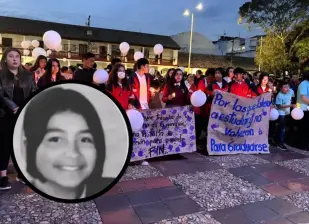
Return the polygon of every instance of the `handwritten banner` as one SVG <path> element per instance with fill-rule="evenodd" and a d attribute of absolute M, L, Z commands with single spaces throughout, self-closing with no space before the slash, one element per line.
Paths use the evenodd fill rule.
<path fill-rule="evenodd" d="M 131 157 L 131 161 L 137 161 L 172 154 L 177 154 L 196 151 L 195 121 L 194 117 L 194 113 L 188 105 L 184 107 L 178 107 L 141 111 L 145 121 L 142 130 L 138 132 L 134 132 L 133 143 L 133 152 Z"/>
<path fill-rule="evenodd" d="M 267 93 L 253 99 L 240 97 L 226 92 L 216 91 L 216 94 L 213 100 L 212 105 L 208 127 L 208 134 L 207 147 L 209 155 L 246 154 L 268 154 L 269 152 L 268 136 L 269 120 L 269 116 L 271 101 L 271 94 Z"/>

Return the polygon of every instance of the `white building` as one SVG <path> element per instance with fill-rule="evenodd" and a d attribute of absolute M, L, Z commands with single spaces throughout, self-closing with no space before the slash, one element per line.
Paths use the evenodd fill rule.
<path fill-rule="evenodd" d="M 216 55 L 217 53 L 216 46 L 209 40 L 203 35 L 197 32 L 193 32 L 192 39 L 192 53 L 195 54 L 201 54 Z M 189 53 L 190 41 L 190 32 L 183 32 L 172 36 L 171 37 L 181 48 L 179 52 Z"/>
<path fill-rule="evenodd" d="M 256 50 L 262 36 L 256 36 L 249 38 L 231 37 L 225 36 L 221 36 L 219 40 L 218 41 L 214 41 L 213 43 L 216 47 L 217 53 L 219 55 L 231 55 L 245 57 L 254 58 L 256 54 Z"/>

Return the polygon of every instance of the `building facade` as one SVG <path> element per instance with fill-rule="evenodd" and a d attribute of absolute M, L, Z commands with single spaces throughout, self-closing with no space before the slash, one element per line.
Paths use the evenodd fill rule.
<path fill-rule="evenodd" d="M 250 38 L 230 37 L 226 36 L 221 36 L 219 40 L 213 42 L 213 43 L 216 47 L 218 56 L 219 55 L 234 56 L 244 57 L 255 58 L 256 54 L 256 50 L 260 43 L 263 36 L 259 36 L 255 36 Z"/>
<path fill-rule="evenodd" d="M 99 68 L 105 68 L 113 58 L 121 58 L 127 68 L 132 68 L 134 64 L 134 54 L 137 50 L 143 52 L 146 58 L 150 61 L 151 67 L 160 70 L 169 67 L 176 67 L 178 64 L 178 51 L 180 47 L 171 37 L 166 36 L 125 31 L 107 29 L 83 26 L 56 23 L 33 20 L 0 16 L 0 54 L 6 47 L 13 47 L 18 48 L 23 52 L 21 48 L 21 42 L 25 40 L 38 40 L 41 48 L 48 49 L 44 46 L 42 38 L 44 33 L 49 30 L 55 30 L 62 36 L 62 50 L 53 54 L 61 61 L 61 66 L 75 65 L 81 62 L 81 58 L 83 54 L 90 51 L 95 54 L 97 64 Z M 130 50 L 126 56 L 121 55 L 119 48 L 120 42 L 128 42 L 130 45 Z M 160 55 L 155 55 L 152 48 L 157 44 L 162 44 L 164 48 L 164 52 Z M 23 55 L 23 63 L 29 62 L 33 62 L 33 58 L 30 56 Z M 30 52 L 33 50 L 33 47 L 29 47 Z"/>

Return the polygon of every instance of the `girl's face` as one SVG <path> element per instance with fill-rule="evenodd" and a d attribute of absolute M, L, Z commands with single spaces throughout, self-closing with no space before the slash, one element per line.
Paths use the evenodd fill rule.
<path fill-rule="evenodd" d="M 126 76 L 124 67 L 119 67 L 118 71 L 117 72 L 118 79 L 121 80 L 125 78 L 125 76 Z"/>
<path fill-rule="evenodd" d="M 57 62 L 55 61 L 53 61 L 52 64 L 52 73 L 55 74 L 59 72 L 59 66 Z"/>
<path fill-rule="evenodd" d="M 273 88 L 273 83 L 272 82 L 268 82 L 267 84 L 268 88 L 272 88 L 271 89 Z"/>
<path fill-rule="evenodd" d="M 171 77 L 174 71 L 175 70 L 171 70 L 168 75 L 170 76 L 168 77 Z"/>
<path fill-rule="evenodd" d="M 266 76 L 264 76 L 261 82 L 262 87 L 263 86 L 266 86 L 269 80 L 270 79 Z"/>
<path fill-rule="evenodd" d="M 45 59 L 40 59 L 39 63 L 39 67 L 42 69 L 44 69 L 46 65 L 46 63 L 47 63 Z"/>
<path fill-rule="evenodd" d="M 91 174 L 95 166 L 97 155 L 93 137 L 84 118 L 80 115 L 70 111 L 55 113 L 50 119 L 47 125 L 47 131 L 37 150 L 36 157 L 36 165 L 38 170 L 48 182 L 66 188 L 76 188 Z"/>
<path fill-rule="evenodd" d="M 19 68 L 19 67 L 21 64 L 21 60 L 20 55 L 19 53 L 15 51 L 10 51 L 12 52 L 9 52 L 6 58 L 7 65 L 9 69 L 15 69 Z"/>
<path fill-rule="evenodd" d="M 215 77 L 217 81 L 221 81 L 222 80 L 222 76 L 221 72 L 217 71 L 216 70 Z"/>
<path fill-rule="evenodd" d="M 181 81 L 183 77 L 183 73 L 181 71 L 177 71 L 176 75 L 175 76 L 175 80 L 177 83 L 181 82 Z"/>

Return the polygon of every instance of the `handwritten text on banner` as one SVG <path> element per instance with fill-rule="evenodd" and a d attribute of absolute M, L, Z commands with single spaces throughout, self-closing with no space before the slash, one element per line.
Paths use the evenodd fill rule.
<path fill-rule="evenodd" d="M 134 133 L 133 142 L 133 152 L 131 157 L 131 161 L 136 161 L 172 154 L 176 154 L 196 151 L 195 121 L 193 112 L 188 105 L 184 107 L 178 107 L 141 111 L 145 121 L 142 130 Z"/>
<path fill-rule="evenodd" d="M 218 155 L 237 154 L 241 153 L 248 154 L 255 154 L 260 153 L 265 154 L 269 153 L 268 135 L 269 121 L 269 114 L 271 102 L 271 94 L 267 93 L 252 99 L 240 97 L 229 93 L 217 91 L 212 103 L 212 105 L 208 127 L 208 138 L 207 147 L 209 155 Z"/>

